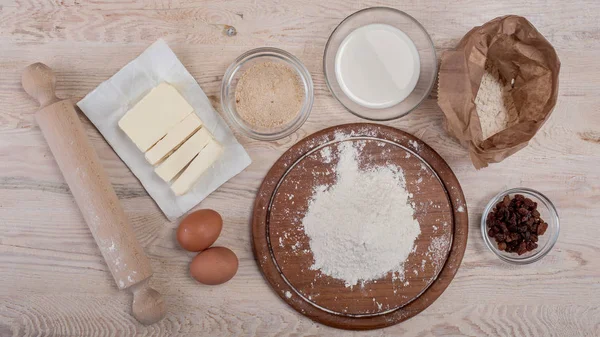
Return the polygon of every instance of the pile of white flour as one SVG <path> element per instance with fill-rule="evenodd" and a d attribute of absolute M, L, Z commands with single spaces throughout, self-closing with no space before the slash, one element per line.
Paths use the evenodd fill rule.
<path fill-rule="evenodd" d="M 336 168 L 337 182 L 331 186 L 317 186 L 302 224 L 315 259 L 311 268 L 334 278 L 343 280 L 347 287 L 384 277 L 389 271 L 402 271 L 404 262 L 412 251 L 414 243 L 420 232 L 420 225 L 414 217 L 414 210 L 409 203 L 410 194 L 406 191 L 404 174 L 398 166 L 377 167 L 364 170 L 359 169 L 357 158 L 357 150 L 352 144 L 358 143 L 346 141 L 340 144 L 339 161 Z"/>

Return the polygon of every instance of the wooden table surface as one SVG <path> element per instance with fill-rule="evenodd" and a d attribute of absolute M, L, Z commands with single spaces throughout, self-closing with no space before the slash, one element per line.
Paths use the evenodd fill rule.
<path fill-rule="evenodd" d="M 600 336 L 600 150 L 600 26 L 598 1 L 529 0 L 501 1 L 402 1 L 292 0 L 238 1 L 209 0 L 85 1 L 2 0 L 0 10 L 0 336 L 210 336 L 353 335 L 360 336 L 401 335 Z M 383 4 L 404 10 L 421 22 L 430 33 L 438 52 L 452 48 L 469 29 L 503 14 L 525 15 L 556 48 L 562 63 L 559 100 L 552 116 L 526 148 L 503 162 L 477 172 L 471 165 L 466 151 L 444 132 L 442 115 L 433 94 L 419 109 L 405 118 L 385 123 L 417 135 L 435 149 L 449 163 L 463 186 L 470 213 L 470 232 L 466 254 L 458 274 L 444 294 L 423 313 L 397 326 L 370 332 L 346 332 L 319 325 L 292 310 L 271 289 L 259 273 L 251 251 L 249 220 L 255 192 L 270 166 L 289 146 L 315 131 L 337 124 L 362 121 L 344 110 L 328 91 L 322 72 L 322 53 L 330 32 L 345 17 L 358 9 Z M 226 67 L 243 51 L 262 46 L 278 46 L 298 56 L 311 71 L 315 86 L 315 103 L 310 118 L 296 134 L 276 142 L 264 142 L 238 137 L 255 162 L 207 198 L 198 207 L 217 209 L 224 217 L 225 227 L 217 243 L 234 249 L 241 261 L 237 276 L 225 285 L 211 287 L 198 284 L 187 275 L 191 255 L 177 247 L 174 234 L 177 223 L 169 223 L 136 179 L 92 125 L 82 116 L 87 132 L 152 263 L 155 273 L 152 285 L 164 294 L 169 313 L 162 322 L 145 328 L 130 316 L 130 294 L 119 292 L 32 116 L 38 106 L 21 89 L 20 78 L 24 66 L 41 60 L 56 70 L 58 96 L 79 100 L 159 38 L 164 38 L 218 108 L 218 89 Z M 519 186 L 541 190 L 557 205 L 561 218 L 561 234 L 555 247 L 545 259 L 526 267 L 503 263 L 484 247 L 479 229 L 480 214 L 490 197 L 502 190 Z M 236 28 L 238 36 L 228 37 L 223 33 L 227 24 Z"/>

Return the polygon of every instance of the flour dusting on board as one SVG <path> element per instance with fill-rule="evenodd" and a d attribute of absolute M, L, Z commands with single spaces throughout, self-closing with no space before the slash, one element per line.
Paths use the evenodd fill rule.
<path fill-rule="evenodd" d="M 324 274 L 343 281 L 347 287 L 384 277 L 390 272 L 404 275 L 404 263 L 413 250 L 416 238 L 420 235 L 420 224 L 414 217 L 414 210 L 409 201 L 410 195 L 406 189 L 403 171 L 395 165 L 372 167 L 365 169 L 359 168 L 357 155 L 364 145 L 359 142 L 344 142 L 339 145 L 339 160 L 336 167 L 336 183 L 331 186 L 321 185 L 315 187 L 312 198 L 302 224 L 314 256 L 313 270 L 319 270 Z"/>
<path fill-rule="evenodd" d="M 331 149 L 330 147 L 325 147 L 320 151 L 323 158 L 323 162 L 326 163 L 330 163 L 333 159 Z"/>
<path fill-rule="evenodd" d="M 442 237 L 435 237 L 432 241 L 425 255 L 431 258 L 432 263 L 434 266 L 442 264 L 445 260 L 449 247 L 451 243 L 451 238 L 448 236 L 444 236 Z"/>

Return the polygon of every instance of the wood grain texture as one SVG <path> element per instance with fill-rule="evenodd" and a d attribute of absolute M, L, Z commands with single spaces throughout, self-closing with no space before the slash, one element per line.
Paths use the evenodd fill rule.
<path fill-rule="evenodd" d="M 0 336 L 238 336 L 405 335 L 410 336 L 493 335 L 548 336 L 600 336 L 600 207 L 600 103 L 598 74 L 600 47 L 599 1 L 591 0 L 474 1 L 308 0 L 221 1 L 215 0 L 82 1 L 0 0 L 0 252 Z M 329 34 L 342 19 L 356 10 L 375 5 L 393 6 L 414 16 L 430 32 L 438 53 L 454 46 L 468 30 L 502 14 L 525 15 L 555 47 L 562 62 L 558 103 L 551 117 L 526 148 L 502 162 L 476 172 L 465 150 L 444 132 L 442 114 L 435 102 L 435 92 L 418 110 L 399 120 L 385 123 L 416 135 L 436 150 L 450 165 L 461 182 L 468 204 L 471 225 L 467 250 L 460 270 L 445 293 L 429 309 L 401 324 L 373 332 L 349 333 L 319 325 L 296 313 L 278 298 L 261 276 L 252 257 L 249 222 L 254 196 L 267 170 L 284 151 L 306 135 L 333 125 L 362 121 L 347 112 L 329 94 L 322 72 L 322 53 Z M 129 314 L 130 295 L 118 292 L 100 253 L 33 118 L 38 105 L 20 88 L 21 71 L 29 64 L 42 61 L 53 68 L 58 78 L 56 95 L 77 101 L 162 36 L 169 44 L 217 107 L 220 79 L 229 63 L 244 51 L 261 46 L 277 46 L 297 55 L 311 71 L 315 85 L 315 103 L 310 118 L 296 134 L 276 142 L 262 142 L 239 137 L 254 163 L 207 198 L 199 207 L 217 209 L 224 217 L 224 229 L 217 243 L 231 248 L 240 258 L 240 269 L 232 282 L 216 287 L 201 286 L 188 277 L 187 266 L 192 256 L 178 248 L 174 238 L 176 223 L 168 223 L 143 188 L 85 117 L 79 115 L 140 241 L 151 260 L 154 273 L 152 285 L 164 295 L 169 314 L 159 324 L 143 327 Z M 499 191 L 520 185 L 540 190 L 556 204 L 563 223 L 558 243 L 546 258 L 530 266 L 512 266 L 499 261 L 482 243 L 478 223 L 485 204 Z M 223 34 L 224 25 L 234 26 L 238 33 L 234 38 Z"/>

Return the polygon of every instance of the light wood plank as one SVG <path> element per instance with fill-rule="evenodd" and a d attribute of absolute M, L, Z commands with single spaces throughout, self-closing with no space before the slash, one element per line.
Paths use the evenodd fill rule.
<path fill-rule="evenodd" d="M 461 335 L 600 336 L 600 227 L 596 223 L 600 216 L 600 102 L 599 89 L 600 47 L 599 2 L 591 0 L 567 1 L 550 0 L 486 2 L 476 1 L 363 1 L 271 0 L 250 2 L 233 0 L 63 1 L 21 0 L 0 2 L 0 254 L 0 336 L 238 336 L 402 335 L 425 336 Z M 329 34 L 344 17 L 359 9 L 382 4 L 404 10 L 419 20 L 430 33 L 439 53 L 454 46 L 469 29 L 502 14 L 524 14 L 555 45 L 562 63 L 558 104 L 553 114 L 528 147 L 504 161 L 477 172 L 472 166 L 465 150 L 445 133 L 442 114 L 435 102 L 435 91 L 417 111 L 402 119 L 385 123 L 412 133 L 424 140 L 444 157 L 459 178 L 468 201 L 471 228 L 467 252 L 457 276 L 441 298 L 421 314 L 397 326 L 371 332 L 347 333 L 316 324 L 291 309 L 273 293 L 258 271 L 252 255 L 248 224 L 255 192 L 270 166 L 283 152 L 300 139 L 327 126 L 362 121 L 345 111 L 329 93 L 322 72 L 322 53 Z M 58 76 L 57 95 L 77 101 L 159 38 L 166 40 L 217 107 L 219 86 L 224 70 L 239 53 L 260 46 L 274 46 L 288 50 L 300 58 L 312 73 L 315 86 L 315 104 L 309 120 L 296 134 L 276 142 L 261 142 L 238 137 L 255 162 L 198 206 L 217 209 L 224 217 L 225 225 L 217 244 L 232 248 L 241 260 L 238 275 L 224 286 L 203 287 L 188 277 L 187 266 L 193 254 L 180 250 L 175 241 L 176 223 L 169 223 L 142 187 L 86 118 L 81 116 L 88 134 L 149 257 L 155 272 L 152 285 L 164 294 L 169 313 L 163 322 L 149 327 L 140 326 L 128 313 L 129 295 L 118 291 L 32 116 L 37 106 L 20 88 L 21 69 L 32 62 L 46 62 Z M 518 267 L 502 263 L 484 247 L 479 230 L 480 215 L 489 198 L 500 190 L 522 185 L 543 191 L 558 206 L 563 226 L 557 246 L 546 258 L 530 266 Z M 224 25 L 234 26 L 239 34 L 232 38 L 223 34 Z"/>

